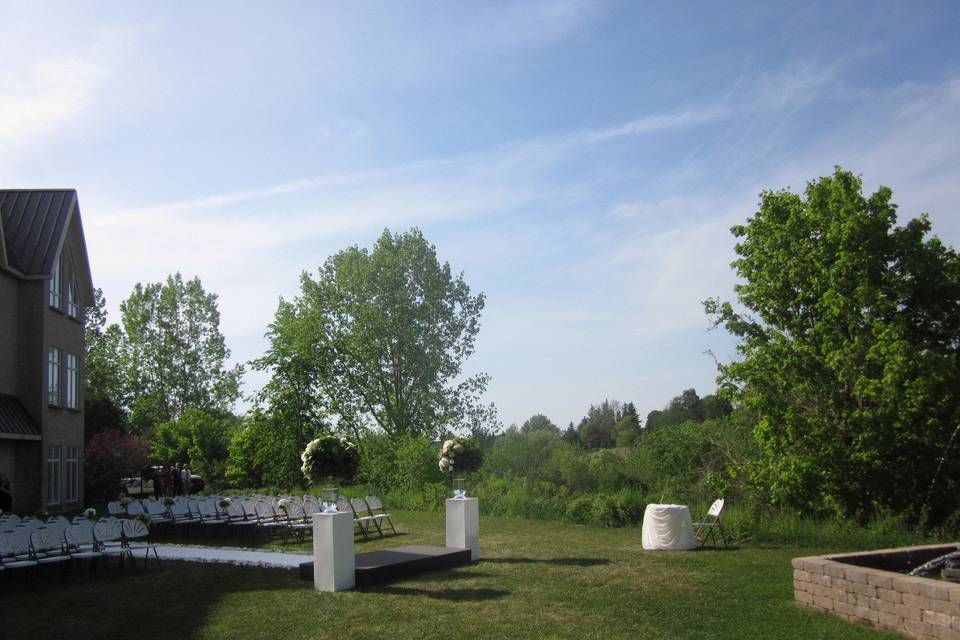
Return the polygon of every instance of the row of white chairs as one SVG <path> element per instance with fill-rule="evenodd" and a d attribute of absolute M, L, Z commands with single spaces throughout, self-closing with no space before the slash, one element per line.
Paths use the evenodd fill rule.
<path fill-rule="evenodd" d="M 295 496 L 270 496 L 256 494 L 225 496 L 183 496 L 175 498 L 167 504 L 154 499 L 132 500 L 125 505 L 118 502 L 108 503 L 110 513 L 125 513 L 129 515 L 148 514 L 152 524 L 162 525 L 191 526 L 214 530 L 217 526 L 237 532 L 249 532 L 283 538 L 284 542 L 292 536 L 301 541 L 312 532 L 311 515 L 322 510 L 323 504 L 313 495 Z M 357 532 L 367 538 L 375 531 L 382 536 L 387 526 L 396 534 L 390 515 L 376 496 L 369 496 L 365 499 L 355 498 L 351 500 L 341 498 L 337 504 L 339 510 L 352 513 Z"/>
<path fill-rule="evenodd" d="M 138 519 L 120 519 L 109 517 L 95 521 L 79 516 L 71 522 L 61 515 L 44 521 L 37 519 L 22 519 L 15 527 L 4 526 L 0 534 L 0 571 L 13 571 L 52 566 L 61 567 L 72 560 L 90 561 L 117 556 L 122 563 L 128 557 L 133 565 L 136 552 L 143 551 L 144 566 L 149 560 L 151 554 L 159 567 L 160 561 L 156 546 L 148 541 L 149 529 L 145 522 Z M 4 524 L 12 524 L 12 519 Z"/>

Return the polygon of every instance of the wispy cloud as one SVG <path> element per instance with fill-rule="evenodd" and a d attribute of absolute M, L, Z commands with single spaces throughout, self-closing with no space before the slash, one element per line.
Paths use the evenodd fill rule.
<path fill-rule="evenodd" d="M 108 76 L 108 72 L 104 67 L 90 62 L 58 60 L 37 62 L 20 69 L 0 69 L 0 106 L 0 145 L 7 147 L 17 147 L 54 134 L 65 124 L 82 114 L 94 101 L 97 91 Z"/>

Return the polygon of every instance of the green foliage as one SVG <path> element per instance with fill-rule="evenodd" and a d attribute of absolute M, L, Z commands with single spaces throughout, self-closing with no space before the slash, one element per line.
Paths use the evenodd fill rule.
<path fill-rule="evenodd" d="M 492 446 L 485 454 L 483 470 L 486 474 L 504 477 L 524 477 L 530 480 L 548 480 L 547 471 L 547 462 L 550 458 L 553 450 L 560 446 L 562 442 L 555 433 L 547 431 L 536 431 L 524 434 L 514 431 L 509 431 L 496 440 Z"/>
<path fill-rule="evenodd" d="M 437 448 L 427 437 L 408 434 L 391 438 L 388 434 L 365 434 L 360 442 L 361 456 L 358 480 L 368 485 L 372 491 L 381 493 L 398 492 L 410 495 L 418 493 L 431 484 L 443 485 L 445 480 L 437 465 Z"/>
<path fill-rule="evenodd" d="M 678 425 L 688 421 L 697 422 L 702 422 L 709 419 L 719 418 L 728 415 L 733 411 L 730 401 L 712 394 L 700 399 L 694 388 L 683 391 L 679 396 L 674 397 L 663 410 L 652 410 L 647 417 L 646 427 L 651 428 Z"/>
<path fill-rule="evenodd" d="M 151 449 L 151 456 L 157 463 L 172 463 L 188 461 L 193 471 L 204 477 L 207 482 L 215 485 L 223 482 L 226 476 L 228 451 L 230 444 L 239 424 L 239 419 L 227 413 L 214 412 L 191 408 L 184 411 L 178 420 L 158 424 L 155 428 Z"/>
<path fill-rule="evenodd" d="M 176 421 L 189 408 L 227 412 L 239 395 L 239 381 L 243 367 L 224 368 L 229 352 L 219 328 L 220 317 L 215 294 L 205 292 L 198 277 L 186 282 L 178 272 L 162 283 L 137 284 L 132 293 L 120 306 L 123 329 L 108 327 L 104 334 L 104 351 L 110 354 L 106 366 L 119 376 L 125 407 L 131 412 L 131 425 L 138 433 L 161 422 Z"/>
<path fill-rule="evenodd" d="M 625 411 L 621 418 L 617 422 L 614 427 L 614 436 L 616 447 L 629 447 L 636 443 L 641 435 L 641 429 L 635 409 L 631 412 Z M 632 409 L 633 407 L 632 403 L 628 403 L 628 407 Z"/>
<path fill-rule="evenodd" d="M 550 421 L 544 414 L 535 414 L 526 420 L 519 430 L 523 433 L 527 433 L 535 431 L 548 431 L 559 434 L 559 430 L 557 426 Z"/>
<path fill-rule="evenodd" d="M 106 301 L 99 287 L 95 292 L 93 305 L 86 310 L 84 318 L 85 326 L 85 348 L 84 371 L 85 375 L 84 412 L 85 437 L 88 439 L 98 432 L 105 429 L 126 430 L 129 418 L 123 408 L 127 402 L 127 394 L 121 373 L 125 365 L 124 338 L 119 325 L 106 325 Z"/>
<path fill-rule="evenodd" d="M 290 416 L 281 420 L 306 425 L 319 415 L 336 415 L 339 425 L 357 430 L 372 423 L 391 435 L 420 434 L 434 435 L 453 429 L 480 431 L 495 421 L 495 411 L 478 403 L 489 379 L 484 373 L 453 384 L 460 375 L 463 361 L 472 354 L 484 300 L 482 293 L 472 297 L 462 275 L 453 276 L 449 264 L 438 262 L 435 248 L 427 243 L 419 229 L 396 235 L 385 230 L 371 251 L 354 246 L 333 255 L 322 265 L 316 279 L 302 273 L 300 295 L 292 302 L 282 301 L 267 334 L 272 346 L 253 366 L 272 374 L 264 396 L 274 413 L 281 407 Z"/>
<path fill-rule="evenodd" d="M 543 469 L 548 480 L 558 487 L 560 495 L 594 492 L 598 483 L 591 467 L 590 461 L 581 448 L 564 441 L 552 448 Z"/>
<path fill-rule="evenodd" d="M 302 487 L 303 475 L 301 471 L 301 454 L 307 443 L 317 435 L 328 432 L 323 424 L 313 424 L 300 441 L 295 432 L 279 422 L 278 418 L 259 409 L 253 409 L 234 433 L 230 443 L 226 474 L 228 482 L 234 486 L 273 487 Z"/>
<path fill-rule="evenodd" d="M 736 312 L 731 304 L 709 299 L 704 306 L 715 322 L 740 339 L 738 361 L 719 367 L 724 389 L 737 404 L 759 416 L 756 432 L 763 454 L 750 468 L 755 485 L 769 489 L 772 500 L 807 512 L 853 515 L 864 521 L 883 508 L 919 516 L 954 427 L 960 419 L 960 258 L 930 233 L 930 223 L 925 215 L 896 227 L 896 207 L 886 186 L 868 198 L 861 195 L 861 179 L 838 168 L 834 175 L 810 182 L 804 196 L 785 191 L 761 193 L 760 209 L 747 223 L 733 228 L 738 258 L 732 265 L 743 282 L 735 289 L 745 313 Z M 927 506 L 934 522 L 957 510 L 960 491 L 960 465 L 945 465 Z"/>
<path fill-rule="evenodd" d="M 587 449 L 605 448 L 615 446 L 615 426 L 620 416 L 620 410 L 619 403 L 606 400 L 599 406 L 591 406 L 587 414 L 578 425 L 579 441 Z"/>

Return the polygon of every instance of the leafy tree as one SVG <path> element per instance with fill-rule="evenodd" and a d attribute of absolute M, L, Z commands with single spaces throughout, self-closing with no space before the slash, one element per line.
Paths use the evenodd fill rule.
<path fill-rule="evenodd" d="M 480 405 L 479 400 L 490 378 L 484 373 L 453 383 L 461 374 L 463 361 L 472 354 L 484 300 L 483 294 L 472 296 L 461 275 L 453 276 L 449 264 L 438 262 L 435 248 L 428 243 L 418 229 L 401 234 L 384 231 L 371 251 L 353 245 L 326 260 L 315 280 L 305 273 L 301 277 L 301 294 L 292 302 L 282 301 L 267 334 L 272 344 L 265 355 L 254 363 L 254 367 L 273 374 L 267 398 L 274 408 L 282 397 L 299 424 L 313 424 L 315 416 L 334 415 L 339 429 L 359 431 L 364 426 L 375 425 L 394 437 L 403 434 L 436 434 L 455 429 L 476 431 L 495 417 L 494 408 Z"/>
<path fill-rule="evenodd" d="M 145 465 L 147 460 L 148 446 L 137 438 L 116 430 L 104 430 L 93 435 L 86 444 L 84 470 L 87 495 L 92 497 L 113 499 L 119 491 L 121 478 L 136 476 Z"/>
<path fill-rule="evenodd" d="M 739 361 L 720 366 L 720 382 L 737 404 L 759 415 L 756 435 L 764 454 L 753 468 L 755 483 L 768 487 L 774 500 L 816 512 L 828 511 L 867 517 L 881 508 L 919 515 L 960 415 L 960 261 L 955 251 L 929 235 L 931 225 L 925 214 L 899 227 L 889 187 L 864 198 L 860 178 L 838 168 L 833 175 L 809 183 L 804 196 L 785 191 L 764 191 L 758 212 L 743 225 L 733 227 L 738 258 L 732 265 L 743 282 L 735 288 L 743 312 L 715 299 L 704 302 L 708 313 L 739 340 Z M 960 465 L 946 465 L 927 506 L 936 520 L 956 509 L 960 486 Z"/>
<path fill-rule="evenodd" d="M 525 421 L 520 430 L 524 433 L 528 433 L 536 431 L 548 431 L 557 434 L 561 433 L 560 432 L 559 428 L 554 424 L 543 414 L 535 414 Z"/>
<path fill-rule="evenodd" d="M 84 421 L 87 440 L 102 429 L 125 429 L 129 418 L 123 408 L 128 400 L 122 376 L 125 361 L 124 346 L 124 337 L 120 327 L 114 324 L 106 325 L 106 301 L 99 287 L 95 291 L 94 304 L 85 311 L 85 340 L 86 352 L 84 362 L 85 384 Z"/>
<path fill-rule="evenodd" d="M 641 434 L 641 431 L 638 414 L 632 402 L 628 402 L 624 406 L 621 416 L 614 427 L 614 436 L 615 442 L 618 447 L 629 447 L 636 443 Z"/>
<path fill-rule="evenodd" d="M 587 415 L 583 418 L 578 426 L 579 438 L 584 447 L 588 449 L 606 448 L 614 446 L 615 442 L 614 429 L 619 416 L 620 405 L 615 401 L 604 400 L 602 404 L 598 406 L 591 405 Z"/>
<path fill-rule="evenodd" d="M 572 421 L 570 421 L 567 428 L 563 432 L 561 436 L 564 441 L 572 445 L 580 445 L 580 437 L 578 429 L 574 425 Z"/>
<path fill-rule="evenodd" d="M 151 458 L 160 463 L 174 463 L 188 461 L 194 473 L 201 475 L 209 482 L 216 483 L 222 481 L 226 474 L 226 463 L 228 455 L 228 448 L 239 421 L 235 416 L 227 413 L 206 411 L 199 409 L 189 408 L 175 421 L 166 422 L 156 425 L 151 446 Z"/>
<path fill-rule="evenodd" d="M 497 439 L 493 446 L 484 455 L 483 472 L 502 477 L 526 478 L 530 480 L 549 480 L 549 475 L 546 464 L 554 449 L 561 446 L 568 447 L 556 434 L 546 431 L 535 431 L 528 433 L 509 431 Z"/>
<path fill-rule="evenodd" d="M 728 400 L 719 398 L 715 395 L 710 395 L 700 398 L 695 389 L 691 388 L 683 391 L 680 395 L 673 398 L 663 410 L 654 410 L 648 414 L 646 424 L 647 428 L 654 428 L 677 425 L 690 421 L 700 423 L 708 419 L 720 417 L 731 414 L 732 406 Z"/>
<path fill-rule="evenodd" d="M 204 290 L 198 277 L 186 282 L 179 273 L 168 277 L 165 283 L 136 284 L 132 294 L 120 307 L 125 338 L 123 369 L 124 381 L 134 428 L 140 430 L 161 422 L 175 421 L 189 408 L 226 412 L 239 396 L 239 379 L 242 373 L 240 364 L 229 370 L 224 365 L 229 353 L 219 327 L 220 318 L 215 295 Z"/>
<path fill-rule="evenodd" d="M 233 432 L 228 448 L 226 474 L 227 482 L 235 486 L 286 488 L 303 485 L 305 481 L 301 469 L 301 455 L 307 443 L 316 437 L 331 433 L 331 429 L 324 423 L 316 423 L 302 433 L 299 439 L 289 422 L 281 422 L 281 414 L 276 414 L 257 406 L 245 417 Z"/>

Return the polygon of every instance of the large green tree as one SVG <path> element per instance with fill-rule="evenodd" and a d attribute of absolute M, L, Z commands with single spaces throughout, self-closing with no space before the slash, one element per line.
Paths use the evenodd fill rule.
<path fill-rule="evenodd" d="M 206 292 L 198 277 L 186 282 L 177 272 L 162 283 L 136 284 L 133 292 L 120 306 L 123 334 L 123 377 L 133 429 L 140 430 L 158 423 L 178 420 L 185 411 L 192 408 L 210 411 L 228 411 L 239 396 L 239 379 L 243 372 L 240 364 L 228 369 L 226 363 L 229 353 L 219 327 L 220 318 L 216 294 Z"/>
<path fill-rule="evenodd" d="M 122 376 L 126 360 L 124 355 L 125 343 L 123 332 L 117 324 L 107 325 L 106 301 L 99 287 L 95 290 L 94 303 L 85 313 L 85 340 L 86 352 L 84 362 L 85 385 L 84 404 L 86 439 L 105 429 L 126 430 L 128 416 L 123 408 L 127 403 L 127 390 Z"/>
<path fill-rule="evenodd" d="M 484 373 L 461 379 L 462 363 L 472 354 L 484 300 L 483 294 L 472 295 L 462 275 L 454 275 L 448 263 L 441 264 L 434 249 L 416 228 L 404 233 L 383 232 L 371 251 L 354 245 L 332 256 L 324 263 L 315 279 L 306 273 L 301 276 L 301 294 L 292 301 L 282 301 L 266 335 L 271 342 L 266 354 L 252 364 L 255 368 L 271 372 L 271 379 L 261 396 L 271 414 L 284 413 L 282 423 L 302 433 L 310 432 L 324 416 L 331 416 L 339 430 L 356 430 L 375 425 L 390 435 L 419 434 L 437 435 L 453 428 L 480 432 L 496 418 L 493 409 L 478 402 L 489 378 Z"/>
<path fill-rule="evenodd" d="M 720 382 L 739 405 L 760 417 L 755 433 L 764 453 L 753 468 L 754 481 L 769 488 L 772 499 L 813 512 L 830 512 L 866 517 L 884 509 L 942 518 L 956 510 L 960 486 L 960 464 L 944 464 L 935 484 L 934 480 L 960 416 L 960 260 L 955 252 L 930 234 L 931 225 L 925 214 L 898 227 L 891 189 L 884 187 L 865 198 L 860 178 L 838 168 L 834 174 L 809 183 L 804 196 L 783 190 L 762 192 L 759 210 L 746 223 L 731 230 L 738 239 L 733 266 L 742 282 L 736 288 L 739 307 L 713 299 L 705 302 L 707 312 L 739 340 L 739 360 L 720 367 Z"/>

